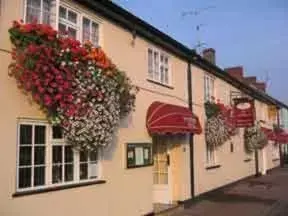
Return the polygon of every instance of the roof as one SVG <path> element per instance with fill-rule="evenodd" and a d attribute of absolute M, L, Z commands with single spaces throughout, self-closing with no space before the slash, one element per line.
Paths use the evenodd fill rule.
<path fill-rule="evenodd" d="M 115 23 L 130 32 L 146 39 L 168 51 L 182 59 L 195 65 L 211 73 L 217 77 L 229 83 L 240 90 L 254 98 L 269 104 L 277 106 L 279 108 L 284 108 L 288 109 L 287 105 L 280 101 L 259 90 L 252 87 L 236 79 L 219 67 L 209 62 L 203 58 L 194 51 L 153 26 L 134 15 L 128 11 L 117 5 L 111 1 L 105 0 L 74 0 L 88 7 L 107 19 Z"/>

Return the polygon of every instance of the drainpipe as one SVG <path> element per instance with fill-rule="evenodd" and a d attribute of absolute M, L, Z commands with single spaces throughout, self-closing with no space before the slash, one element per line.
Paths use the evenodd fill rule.
<path fill-rule="evenodd" d="M 255 177 L 257 177 L 261 176 L 261 175 L 259 171 L 259 158 L 258 149 L 255 149 L 254 153 L 255 159 Z"/>
<path fill-rule="evenodd" d="M 189 137 L 190 161 L 190 176 L 191 194 L 191 198 L 194 198 L 195 193 L 194 182 L 194 138 L 193 140 L 194 135 L 191 133 L 190 132 Z M 187 81 L 188 81 L 187 85 L 188 95 L 188 100 L 189 108 L 192 112 L 193 111 L 192 102 L 192 81 L 191 66 L 191 62 L 188 61 L 187 64 Z"/>

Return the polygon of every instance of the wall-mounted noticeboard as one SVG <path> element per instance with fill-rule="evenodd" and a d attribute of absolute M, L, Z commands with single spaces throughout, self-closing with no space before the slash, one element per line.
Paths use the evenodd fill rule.
<path fill-rule="evenodd" d="M 135 168 L 149 166 L 153 165 L 153 158 L 152 147 L 152 143 L 127 143 L 126 150 L 126 154 L 127 168 Z"/>

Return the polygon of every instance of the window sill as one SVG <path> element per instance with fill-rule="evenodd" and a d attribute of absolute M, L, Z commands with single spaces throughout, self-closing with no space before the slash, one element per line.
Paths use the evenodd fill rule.
<path fill-rule="evenodd" d="M 155 84 L 159 85 L 163 87 L 170 88 L 168 89 L 173 89 L 175 88 L 170 85 L 162 83 L 161 82 L 150 79 L 147 79 L 147 81 L 152 83 Z"/>
<path fill-rule="evenodd" d="M 53 186 L 48 188 L 34 189 L 36 190 L 22 191 L 16 192 L 11 196 L 14 197 L 19 197 L 24 196 L 37 194 L 42 193 L 57 191 L 62 190 L 75 188 L 87 186 L 98 184 L 103 184 L 107 182 L 104 180 L 96 180 L 98 181 L 94 181 L 78 183 L 66 185 L 57 186 L 53 187 Z"/>
<path fill-rule="evenodd" d="M 217 165 L 210 165 L 206 166 L 206 168 L 204 169 L 208 170 L 217 169 L 221 167 L 221 165 L 219 164 Z"/>
<path fill-rule="evenodd" d="M 246 158 L 248 159 L 244 159 L 244 162 L 249 162 L 253 160 L 250 158 Z"/>
<path fill-rule="evenodd" d="M 271 160 L 274 162 L 279 161 L 281 159 L 279 158 L 275 158 Z"/>

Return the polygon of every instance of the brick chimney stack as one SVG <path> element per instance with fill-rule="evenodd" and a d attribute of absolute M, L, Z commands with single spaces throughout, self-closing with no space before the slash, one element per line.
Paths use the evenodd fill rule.
<path fill-rule="evenodd" d="M 202 54 L 204 59 L 211 63 L 215 65 L 216 63 L 216 53 L 215 49 L 211 48 L 210 48 L 203 50 Z"/>
<path fill-rule="evenodd" d="M 243 68 L 242 66 L 238 66 L 234 67 L 231 67 L 223 69 L 228 73 L 228 74 L 241 81 L 242 81 L 244 77 L 242 76 L 244 75 Z"/>
<path fill-rule="evenodd" d="M 258 81 L 257 80 L 256 76 L 248 76 L 250 77 L 246 77 L 244 78 L 246 83 L 249 84 L 254 84 Z"/>

